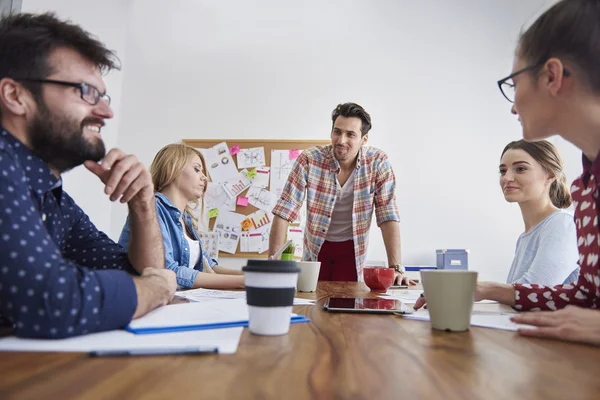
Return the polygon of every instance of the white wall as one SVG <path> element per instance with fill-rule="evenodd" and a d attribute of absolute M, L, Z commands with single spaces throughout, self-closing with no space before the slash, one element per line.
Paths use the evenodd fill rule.
<path fill-rule="evenodd" d="M 510 266 L 516 240 L 523 228 L 518 206 L 505 203 L 498 185 L 498 157 L 505 144 L 521 136 L 520 127 L 495 82 L 510 73 L 514 48 L 520 28 L 547 7 L 553 0 L 506 0 L 496 3 L 478 0 L 379 1 L 347 0 L 284 2 L 273 0 L 236 1 L 132 0 L 128 14 L 127 2 L 57 1 L 24 1 L 24 8 L 51 4 L 97 34 L 121 55 L 127 49 L 124 74 L 111 75 L 110 90 L 116 102 L 123 101 L 116 109 L 118 119 L 106 131 L 107 141 L 137 155 L 146 165 L 163 145 L 186 138 L 282 138 L 325 139 L 330 135 L 330 112 L 339 102 L 356 101 L 371 113 L 374 123 L 369 143 L 387 150 L 398 178 L 398 201 L 402 215 L 403 261 L 408 264 L 434 264 L 436 248 L 471 248 L 470 265 L 485 279 L 503 280 Z M 67 178 L 66 185 L 100 226 L 109 226 L 112 238 L 117 238 L 127 213 L 125 206 L 113 205 L 109 224 L 105 199 L 98 184 L 84 187 L 90 174 L 77 171 Z M 579 152 L 561 140 L 556 141 L 566 161 L 568 178 L 573 180 L 581 168 Z M 385 254 L 380 232 L 374 227 L 368 257 L 381 259 Z"/>
<path fill-rule="evenodd" d="M 131 4 L 129 0 L 105 0 L 101 1 L 81 0 L 22 0 L 22 12 L 39 12 L 54 11 L 59 18 L 71 20 L 96 36 L 110 49 L 115 51 L 123 64 L 126 65 L 125 50 L 129 12 Z M 97 227 L 107 233 L 111 232 L 111 203 L 103 193 L 104 185 L 82 165 L 64 175 L 64 187 L 68 192 L 88 214 Z M 116 117 L 102 129 L 102 135 L 107 148 L 115 147 L 117 143 L 119 121 L 121 114 L 120 109 L 122 97 L 121 90 L 124 68 L 120 71 L 114 71 L 108 74 L 105 78 L 108 93 L 111 97 L 111 104 Z"/>

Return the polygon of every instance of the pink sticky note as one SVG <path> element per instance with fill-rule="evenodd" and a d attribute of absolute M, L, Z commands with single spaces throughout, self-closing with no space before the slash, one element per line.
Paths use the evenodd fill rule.
<path fill-rule="evenodd" d="M 237 144 L 233 146 L 228 150 L 230 150 L 230 154 L 233 155 L 234 155 L 240 152 L 239 144 L 238 146 Z"/>
<path fill-rule="evenodd" d="M 248 201 L 250 200 L 246 197 L 240 196 L 237 199 L 237 205 L 242 206 L 248 206 Z"/>
<path fill-rule="evenodd" d="M 289 156 L 290 160 L 293 160 L 297 159 L 300 154 L 301 151 L 298 149 L 292 149 L 290 150 L 289 151 Z"/>

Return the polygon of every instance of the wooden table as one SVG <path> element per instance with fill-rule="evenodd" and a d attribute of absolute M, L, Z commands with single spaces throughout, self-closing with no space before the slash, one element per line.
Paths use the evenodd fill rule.
<path fill-rule="evenodd" d="M 427 322 L 406 320 L 394 315 L 363 315 L 324 312 L 321 307 L 326 297 L 372 296 L 362 283 L 320 283 L 318 292 L 300 297 L 319 299 L 317 306 L 296 307 L 295 311 L 311 317 L 311 323 L 293 325 L 288 335 L 280 337 L 261 337 L 244 330 L 237 355 L 171 356 L 128 358 L 90 358 L 80 353 L 0 353 L 0 398 L 28 398 L 57 399 L 76 398 L 131 399 L 137 398 L 176 399 L 188 398 L 241 399 L 519 399 L 600 399 L 600 348 L 545 340 L 522 338 L 511 332 L 473 327 L 469 332 L 453 333 L 433 331 Z"/>

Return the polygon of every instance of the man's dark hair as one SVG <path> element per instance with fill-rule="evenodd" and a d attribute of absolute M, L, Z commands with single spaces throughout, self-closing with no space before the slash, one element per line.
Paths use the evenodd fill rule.
<path fill-rule="evenodd" d="M 340 104 L 333 110 L 332 115 L 332 130 L 334 126 L 336 119 L 340 116 L 348 118 L 355 117 L 360 119 L 362 123 L 361 126 L 361 136 L 365 136 L 369 132 L 372 127 L 371 121 L 371 117 L 364 108 L 359 105 L 355 103 L 343 103 L 345 104 Z"/>
<path fill-rule="evenodd" d="M 67 21 L 60 20 L 53 13 L 35 14 L 22 13 L 10 15 L 0 16 L 0 78 L 43 79 L 53 72 L 48 60 L 50 54 L 55 50 L 61 48 L 72 49 L 99 68 L 103 74 L 113 69 L 120 69 L 119 60 L 113 51 L 109 50 L 99 41 L 79 26 Z M 39 85 L 28 83 L 23 83 L 35 95 L 39 95 Z"/>

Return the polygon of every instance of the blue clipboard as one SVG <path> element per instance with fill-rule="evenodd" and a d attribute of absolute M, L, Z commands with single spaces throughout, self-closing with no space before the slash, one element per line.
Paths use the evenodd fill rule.
<path fill-rule="evenodd" d="M 235 321 L 216 323 L 202 324 L 179 326 L 156 327 L 138 328 L 131 328 L 129 325 L 125 327 L 125 330 L 135 334 L 152 334 L 163 333 L 178 332 L 198 330 L 202 330 L 219 329 L 237 327 L 248 327 L 249 321 L 247 320 L 238 320 L 240 321 Z M 291 324 L 295 323 L 310 322 L 310 319 L 302 315 L 291 316 Z"/>

